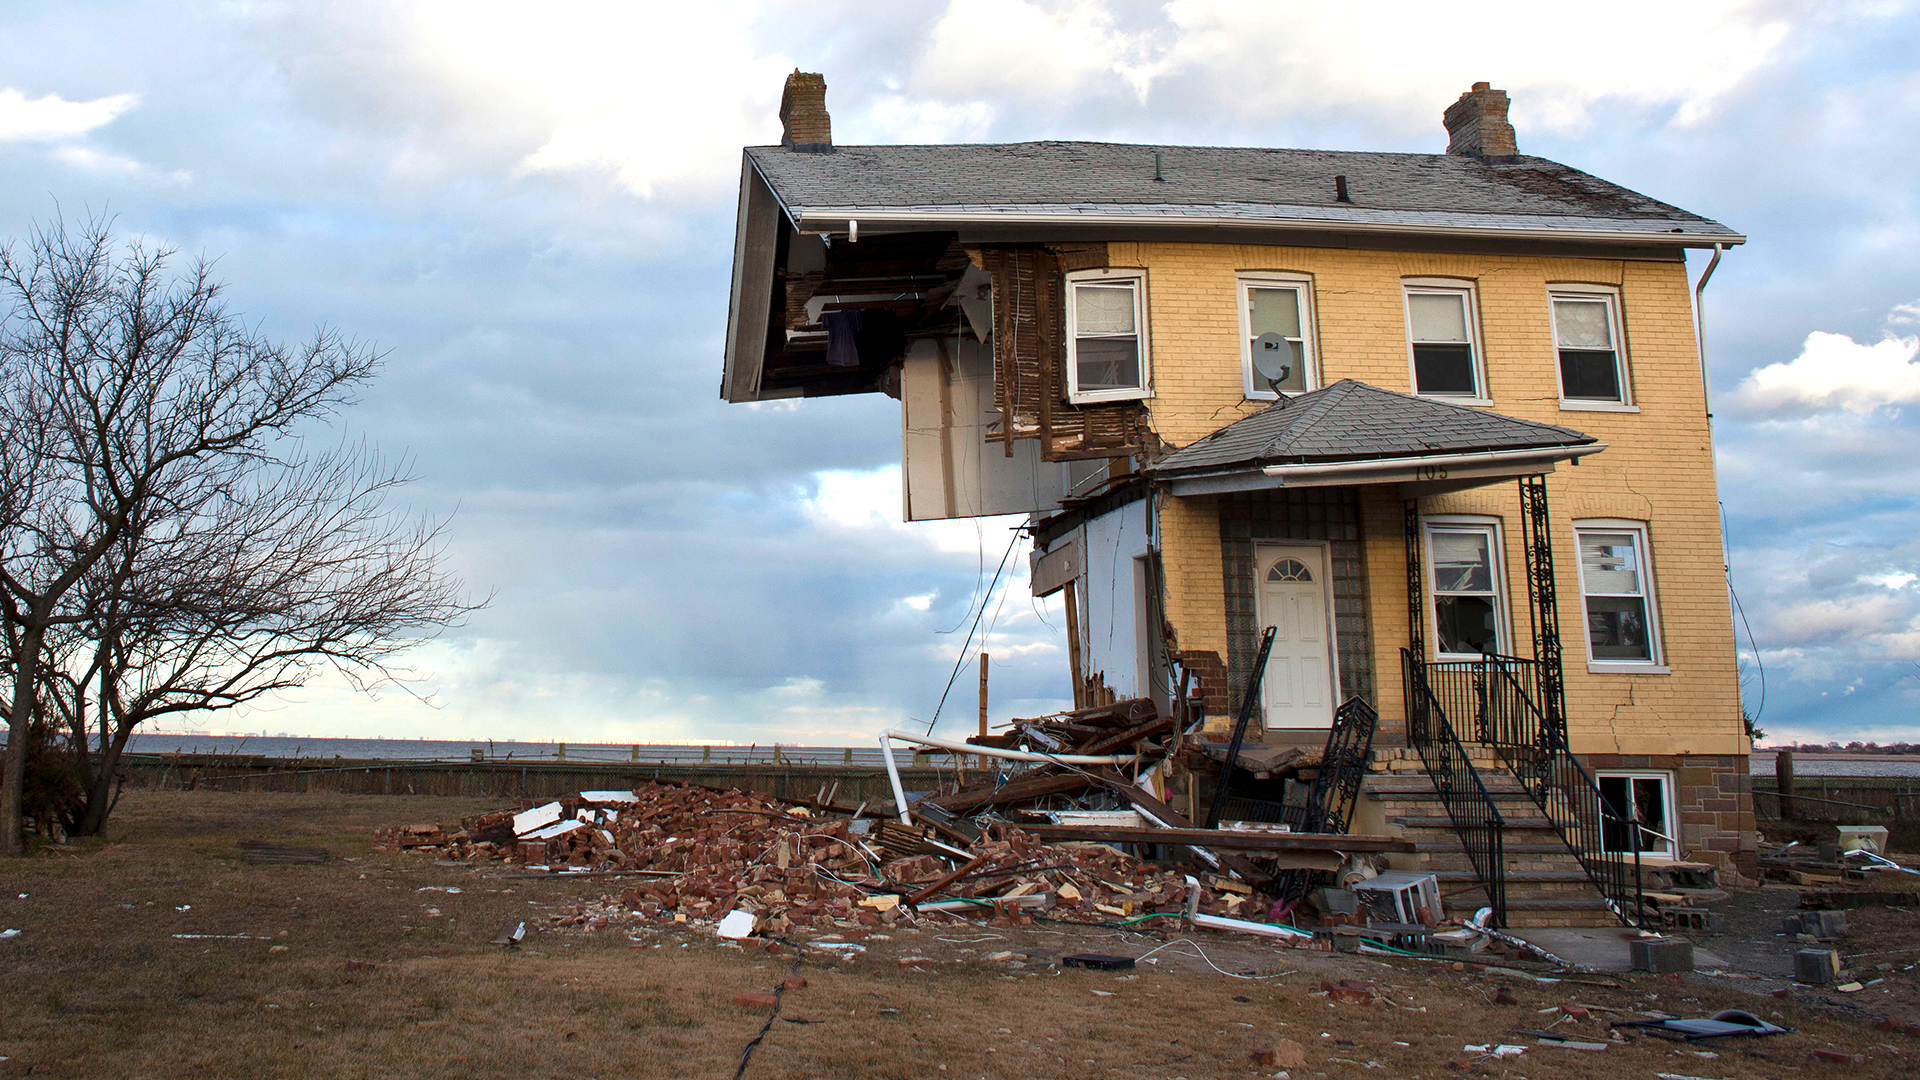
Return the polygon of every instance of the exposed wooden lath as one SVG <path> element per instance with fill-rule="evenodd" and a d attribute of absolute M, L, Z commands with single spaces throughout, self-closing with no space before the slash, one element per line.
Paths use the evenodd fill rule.
<path fill-rule="evenodd" d="M 1003 417 L 996 433 L 1010 456 L 1014 439 L 1040 439 L 1042 458 L 1052 461 L 1141 453 L 1146 444 L 1145 410 L 1137 403 L 1126 402 L 1076 406 L 1066 400 L 1063 256 L 1078 269 L 1105 264 L 1105 245 L 1076 245 L 1069 253 L 1036 246 L 989 247 L 982 250 L 982 265 L 992 278 L 994 306 L 995 402 Z"/>

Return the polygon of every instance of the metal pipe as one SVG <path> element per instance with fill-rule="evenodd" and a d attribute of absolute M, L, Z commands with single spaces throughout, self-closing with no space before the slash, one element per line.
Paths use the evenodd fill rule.
<path fill-rule="evenodd" d="M 899 740 L 967 754 L 978 754 L 1016 761 L 1078 765 L 1117 765 L 1133 761 L 1137 754 L 1105 755 L 1074 755 L 1038 753 L 1000 749 L 892 729 L 881 734 L 883 744 L 888 740 Z"/>
<path fill-rule="evenodd" d="M 903 786 L 893 754 L 891 740 L 897 740 L 965 753 L 988 756 L 1017 761 L 1078 765 L 1117 765 L 1134 760 L 1137 755 L 1054 755 L 1014 751 L 953 741 L 891 729 L 880 734 L 879 740 L 901 823 L 911 823 Z"/>
<path fill-rule="evenodd" d="M 1712 258 L 1694 288 L 1697 344 L 1703 385 L 1703 402 L 1708 420 L 1712 418 L 1704 328 L 1703 292 L 1719 263 L 1726 245 L 1715 243 Z"/>
<path fill-rule="evenodd" d="M 879 742 L 889 779 L 894 795 L 896 808 L 901 822 L 906 825 L 910 822 L 904 790 L 889 739 L 890 732 L 879 735 Z"/>

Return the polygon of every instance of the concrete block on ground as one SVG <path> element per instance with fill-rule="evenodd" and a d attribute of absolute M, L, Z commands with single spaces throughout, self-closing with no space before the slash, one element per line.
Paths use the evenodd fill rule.
<path fill-rule="evenodd" d="M 1680 938 L 1650 937 L 1634 939 L 1629 942 L 1631 966 L 1634 970 L 1660 974 L 1691 971 L 1693 967 L 1693 942 Z"/>
<path fill-rule="evenodd" d="M 1837 980 L 1840 969 L 1840 953 L 1831 949 L 1801 949 L 1795 953 L 1795 981 L 1813 985 L 1829 985 Z"/>
<path fill-rule="evenodd" d="M 1820 939 L 1830 940 L 1838 937 L 1847 930 L 1847 913 L 1843 910 L 1820 910 L 1803 912 L 1799 916 L 1800 932 L 1811 934 Z"/>

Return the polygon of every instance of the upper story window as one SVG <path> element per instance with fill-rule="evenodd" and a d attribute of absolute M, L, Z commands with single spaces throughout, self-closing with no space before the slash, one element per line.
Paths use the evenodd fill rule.
<path fill-rule="evenodd" d="M 1572 408 L 1599 408 L 1629 406 L 1630 400 L 1622 347 L 1617 294 L 1597 288 L 1554 287 L 1549 293 L 1562 406 Z"/>
<path fill-rule="evenodd" d="M 1281 393 L 1290 394 L 1312 390 L 1319 384 L 1312 344 L 1311 284 L 1307 278 L 1267 274 L 1242 276 L 1239 281 L 1243 348 L 1242 362 L 1244 391 L 1247 398 L 1273 400 Z M 1286 377 L 1270 382 L 1260 369 L 1275 370 L 1275 361 L 1288 367 Z"/>
<path fill-rule="evenodd" d="M 1409 336 L 1413 389 L 1417 395 L 1456 398 L 1478 403 L 1486 403 L 1483 366 L 1475 328 L 1477 320 L 1472 286 L 1464 283 L 1417 280 L 1405 282 L 1406 322 Z"/>
<path fill-rule="evenodd" d="M 1067 281 L 1067 364 L 1069 400 L 1076 403 L 1143 398 L 1150 394 L 1144 315 L 1144 277 L 1137 271 L 1095 270 L 1070 274 Z"/>
<path fill-rule="evenodd" d="M 1642 523 L 1610 520 L 1584 520 L 1574 522 L 1587 631 L 1590 670 L 1654 671 L 1661 662 L 1645 527 Z"/>

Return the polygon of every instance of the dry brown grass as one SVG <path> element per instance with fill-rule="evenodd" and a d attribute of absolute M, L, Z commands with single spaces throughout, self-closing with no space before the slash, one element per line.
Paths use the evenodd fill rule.
<path fill-rule="evenodd" d="M 129 794 L 106 841 L 0 867 L 0 923 L 24 931 L 0 950 L 0 1074 L 66 1077 L 730 1077 L 766 1014 L 734 1005 L 735 992 L 770 989 L 789 971 L 790 959 L 716 944 L 709 933 L 534 933 L 514 952 L 486 943 L 505 923 L 526 917 L 531 925 L 600 891 L 588 882 L 509 879 L 499 868 L 436 867 L 428 858 L 370 850 L 376 825 L 451 820 L 484 807 L 453 799 L 155 792 Z M 1227 969 L 1295 973 L 1258 983 L 1219 976 L 1176 946 L 1129 977 L 1049 967 L 1054 954 L 1084 950 L 1139 954 L 1158 940 L 1061 926 L 1017 931 L 959 927 L 892 931 L 859 960 L 839 966 L 812 957 L 746 1074 L 750 1077 L 1190 1077 L 1272 1075 L 1249 1065 L 1248 1052 L 1284 1037 L 1306 1044 L 1310 1063 L 1293 1076 L 1442 1077 L 1463 1047 L 1552 1020 L 1537 1010 L 1575 1000 L 1620 1008 L 1657 1006 L 1692 1015 L 1741 1005 L 1803 1029 L 1750 1046 L 1679 1047 L 1647 1038 L 1597 1054 L 1541 1047 L 1485 1071 L 1512 1077 L 1652 1077 L 1917 1076 L 1920 1040 L 1872 1031 L 1864 1022 L 1707 984 L 1621 977 L 1618 988 L 1535 982 L 1417 962 L 1393 963 L 1282 950 L 1212 935 L 1199 940 Z M 345 859 L 318 866 L 252 866 L 237 860 L 240 839 L 321 845 Z M 1322 978 L 1374 978 L 1401 1005 L 1333 1005 L 1313 994 Z M 1864 1071 L 1809 1063 L 1810 1049 L 1831 1045 L 1870 1055 Z M 984 959 L 1002 948 L 1033 956 L 1024 969 Z M 1495 985 L 1510 986 L 1520 1005 L 1490 1005 Z M 899 967 L 908 955 L 933 957 L 924 973 Z M 246 939 L 178 938 L 175 934 L 250 934 Z M 1603 1039 L 1599 1021 L 1575 1026 Z"/>

